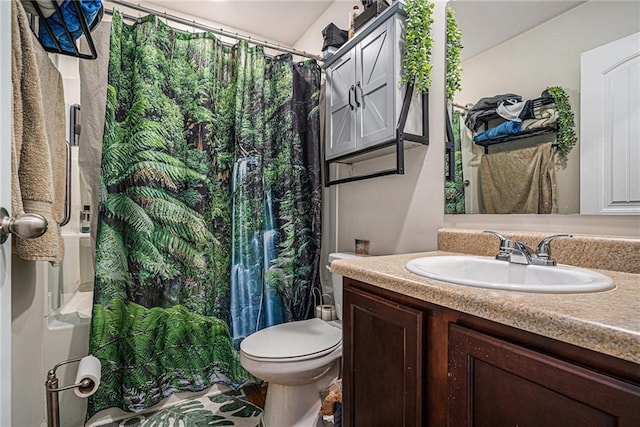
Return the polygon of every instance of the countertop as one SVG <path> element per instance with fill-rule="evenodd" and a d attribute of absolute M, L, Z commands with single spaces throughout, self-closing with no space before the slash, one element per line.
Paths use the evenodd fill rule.
<path fill-rule="evenodd" d="M 575 294 L 545 294 L 483 289 L 451 284 L 421 277 L 405 270 L 404 266 L 409 260 L 420 257 L 446 255 L 462 255 L 454 252 L 435 251 L 422 253 L 368 257 L 334 261 L 331 266 L 333 272 L 394 292 L 544 336 L 640 364 L 640 275 L 615 271 L 596 270 L 611 277 L 616 285 L 614 289 L 602 292 Z"/>

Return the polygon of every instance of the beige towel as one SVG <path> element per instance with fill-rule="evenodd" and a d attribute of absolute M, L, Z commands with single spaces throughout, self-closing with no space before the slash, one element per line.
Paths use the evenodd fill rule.
<path fill-rule="evenodd" d="M 12 214 L 16 216 L 26 213 L 39 213 L 47 219 L 48 229 L 44 235 L 36 239 L 25 240 L 18 238 L 14 239 L 15 245 L 15 253 L 23 259 L 52 261 L 56 265 L 62 260 L 63 254 L 59 229 L 53 212 L 55 195 L 54 191 L 51 154 L 47 136 L 38 63 L 36 56 L 36 45 L 34 45 L 26 14 L 20 2 L 13 1 L 12 6 L 12 71 L 13 105 L 12 164 Z M 64 128 L 64 121 L 51 124 Z M 57 153 L 57 147 L 52 150 Z"/>
<path fill-rule="evenodd" d="M 553 161 L 553 143 L 544 143 L 534 147 L 491 154 L 483 155 L 480 166 L 480 181 L 483 209 L 483 213 L 492 214 L 505 214 L 509 213 L 530 214 L 548 214 L 557 212 L 555 167 Z"/>
<path fill-rule="evenodd" d="M 52 2 L 52 0 L 36 0 L 36 4 L 37 3 L 44 17 L 47 18 L 51 16 L 55 11 L 55 7 Z M 22 4 L 26 12 L 37 16 L 37 12 L 31 0 L 21 0 Z"/>
<path fill-rule="evenodd" d="M 522 123 L 522 130 L 531 130 L 548 126 L 556 122 L 558 117 L 557 109 L 552 108 L 542 110 L 538 115 L 537 111 L 535 115 L 537 118 L 524 120 Z"/>

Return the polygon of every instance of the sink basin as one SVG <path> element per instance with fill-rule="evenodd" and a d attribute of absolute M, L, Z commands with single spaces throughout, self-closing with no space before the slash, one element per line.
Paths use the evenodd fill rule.
<path fill-rule="evenodd" d="M 441 281 L 462 285 L 493 289 L 527 292 L 554 293 L 580 293 L 606 291 L 615 287 L 611 278 L 603 274 L 586 269 L 563 265 L 553 266 L 521 265 L 498 260 L 490 257 L 458 256 L 437 256 L 418 258 L 410 261 L 404 266 L 408 271 L 421 276 Z"/>

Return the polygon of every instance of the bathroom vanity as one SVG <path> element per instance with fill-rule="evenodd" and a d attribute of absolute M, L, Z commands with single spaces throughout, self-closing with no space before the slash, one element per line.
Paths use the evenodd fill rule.
<path fill-rule="evenodd" d="M 345 277 L 343 329 L 344 337 L 344 426 L 432 426 L 509 425 L 594 426 L 605 425 L 634 426 L 640 423 L 640 275 L 604 270 L 615 281 L 616 289 L 597 293 L 569 294 L 544 294 L 482 289 L 450 284 L 421 277 L 407 271 L 404 266 L 409 260 L 424 256 L 455 255 L 451 252 L 438 251 L 429 253 L 366 258 L 332 263 L 332 269 Z M 638 241 L 631 238 L 625 252 L 637 262 L 640 255 Z"/>

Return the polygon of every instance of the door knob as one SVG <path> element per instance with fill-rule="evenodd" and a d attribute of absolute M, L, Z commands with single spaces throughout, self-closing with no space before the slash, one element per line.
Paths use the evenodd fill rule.
<path fill-rule="evenodd" d="M 47 230 L 48 224 L 46 219 L 41 215 L 33 213 L 29 213 L 21 215 L 16 218 L 10 217 L 6 209 L 0 207 L 0 244 L 4 243 L 7 239 L 10 233 L 24 239 L 30 239 L 42 236 Z"/>

